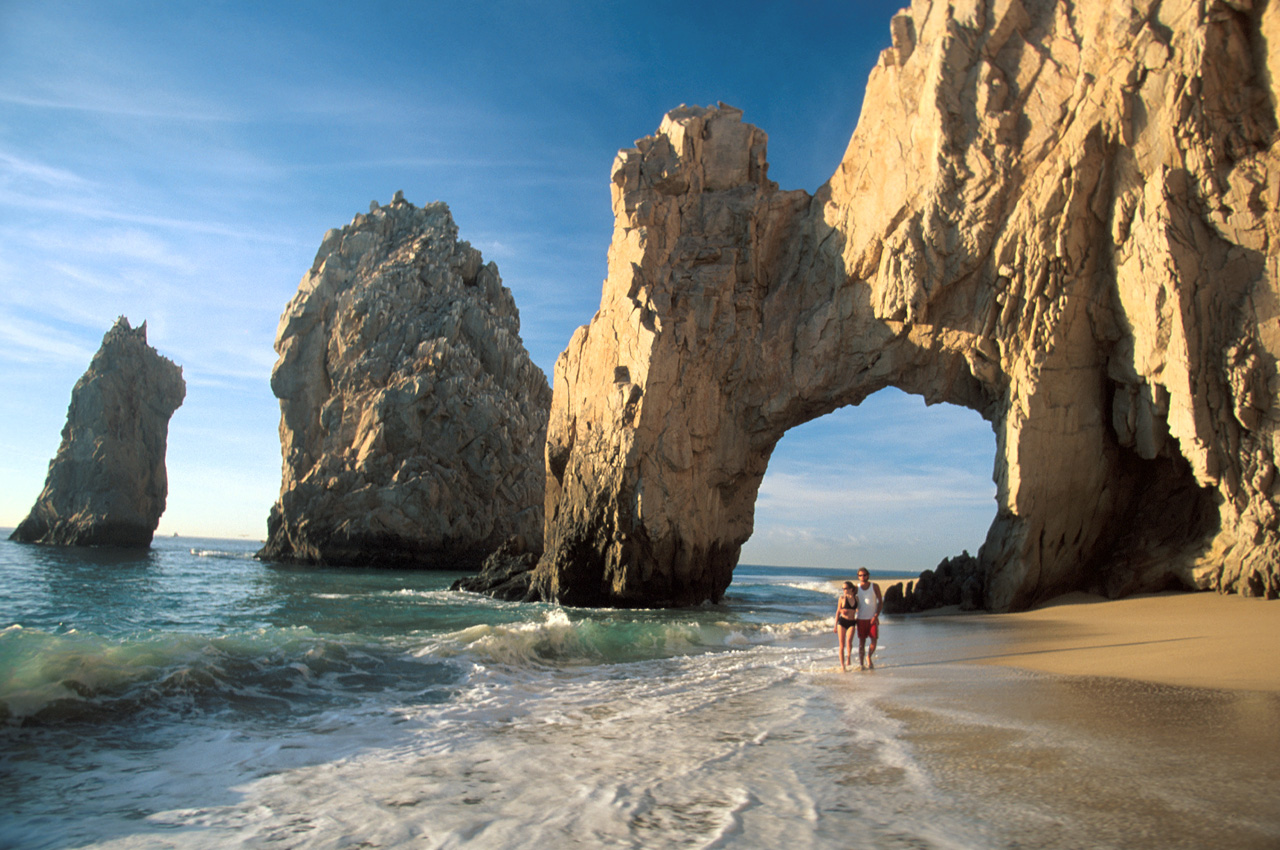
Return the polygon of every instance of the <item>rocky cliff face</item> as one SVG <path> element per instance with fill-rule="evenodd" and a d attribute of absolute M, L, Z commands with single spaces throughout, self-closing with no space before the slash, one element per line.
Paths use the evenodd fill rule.
<path fill-rule="evenodd" d="M 780 192 L 767 178 L 765 133 L 740 121 L 740 110 L 691 108 L 670 112 L 658 134 L 621 153 L 614 162 L 612 196 L 616 223 L 601 307 L 590 325 L 577 330 L 557 362 L 547 448 L 546 537 L 534 584 L 545 598 L 590 605 L 686 604 L 719 597 L 728 584 L 741 543 L 749 536 L 755 495 L 772 444 L 753 435 L 758 414 L 742 415 L 771 393 L 764 341 L 776 334 L 762 308 L 765 295 L 785 285 L 785 273 L 809 239 L 802 229 L 811 198 L 804 192 Z"/>
<path fill-rule="evenodd" d="M 167 482 L 165 462 L 168 422 L 186 395 L 181 368 L 146 344 L 146 322 L 134 330 L 123 316 L 104 336 L 101 347 L 73 389 L 61 445 L 50 464 L 45 486 L 30 512 L 9 538 L 21 542 L 85 546 L 149 546 L 166 504 Z"/>
<path fill-rule="evenodd" d="M 275 348 L 280 355 L 272 375 L 272 390 L 280 400 L 283 477 L 280 499 L 268 519 L 269 540 L 258 555 L 264 559 L 326 563 L 472 568 L 512 535 L 536 542 L 542 530 L 543 448 L 550 391 L 543 374 L 530 360 L 520 340 L 518 311 L 494 264 L 484 264 L 480 252 L 457 239 L 457 229 L 444 203 L 417 208 L 397 194 L 393 201 L 326 235 L 313 264 L 280 319 Z"/>
<path fill-rule="evenodd" d="M 1118 595 L 1176 584 L 1275 597 L 1280 590 L 1280 522 L 1275 503 L 1280 337 L 1280 169 L 1275 108 L 1280 91 L 1280 4 L 1187 0 L 1068 4 L 1041 0 L 916 1 L 890 24 L 893 42 L 869 80 L 863 114 L 837 173 L 815 196 L 779 190 L 766 179 L 765 136 L 731 109 L 683 108 L 667 115 L 657 135 L 620 154 L 612 174 L 616 225 L 601 310 L 558 360 L 548 444 L 547 527 L 535 583 L 548 597 L 600 604 L 691 603 L 721 595 L 751 528 L 755 495 L 773 447 L 785 430 L 889 386 L 978 410 L 995 428 L 998 514 L 979 555 L 985 607 L 1006 611 L 1080 587 Z"/>

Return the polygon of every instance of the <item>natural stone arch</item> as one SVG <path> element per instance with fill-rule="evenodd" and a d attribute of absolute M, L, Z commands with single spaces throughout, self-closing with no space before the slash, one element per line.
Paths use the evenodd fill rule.
<path fill-rule="evenodd" d="M 822 209 L 806 192 L 781 192 L 767 178 L 764 133 L 740 121 L 740 110 L 722 109 L 679 109 L 666 117 L 660 135 L 621 155 L 615 164 L 614 206 L 621 222 L 610 250 L 610 275 L 600 309 L 591 325 L 578 330 L 557 365 L 548 447 L 548 534 L 539 575 L 543 595 L 579 604 L 686 604 L 719 597 L 728 585 L 742 544 L 751 534 L 755 498 L 773 448 L 786 431 L 892 385 L 927 398 L 974 408 L 990 419 L 996 402 L 972 375 L 960 346 L 874 317 L 871 288 L 845 274 L 839 235 L 814 215 Z M 579 398 L 572 390 L 586 387 L 595 392 Z"/>
<path fill-rule="evenodd" d="M 687 604 L 721 596 L 751 527 L 754 498 L 772 447 L 788 428 L 888 386 L 976 409 L 995 427 L 998 514 L 980 554 L 990 609 L 1021 608 L 1066 589 L 1087 588 L 1118 594 L 1178 583 L 1273 595 L 1280 589 L 1274 466 L 1277 290 L 1277 213 L 1256 199 L 1276 190 L 1274 52 L 1256 48 L 1280 28 L 1280 12 L 1269 8 L 1249 14 L 1170 1 L 1151 11 L 1125 4 L 916 3 L 893 23 L 894 42 L 870 79 L 864 113 L 838 172 L 816 195 L 780 191 L 767 179 L 764 133 L 741 122 L 738 110 L 682 108 L 614 163 L 613 202 L 617 222 L 600 310 L 557 361 L 547 455 L 546 533 L 534 585 L 548 598 L 579 604 Z"/>

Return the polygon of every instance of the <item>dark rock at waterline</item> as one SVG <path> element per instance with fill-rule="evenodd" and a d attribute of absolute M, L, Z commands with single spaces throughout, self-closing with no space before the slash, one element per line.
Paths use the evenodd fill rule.
<path fill-rule="evenodd" d="M 984 579 L 979 560 L 965 551 L 961 555 L 942 560 L 935 569 L 924 571 L 916 581 L 890 587 L 885 593 L 884 612 L 890 614 L 912 613 L 956 604 L 963 610 L 976 610 L 982 607 Z"/>
<path fill-rule="evenodd" d="M 530 551 L 522 538 L 511 537 L 485 559 L 478 574 L 454 582 L 450 589 L 479 593 L 503 600 L 531 602 L 540 600 L 540 594 L 531 585 L 532 576 L 541 554 L 540 550 Z"/>

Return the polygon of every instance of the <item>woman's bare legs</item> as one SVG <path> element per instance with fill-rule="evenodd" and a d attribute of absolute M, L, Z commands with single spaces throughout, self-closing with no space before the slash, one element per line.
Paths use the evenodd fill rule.
<path fill-rule="evenodd" d="M 836 629 L 838 640 L 838 647 L 840 663 L 842 672 L 847 672 L 848 663 L 852 660 L 853 646 L 853 640 L 856 633 L 856 627 L 847 627 L 837 624 Z"/>

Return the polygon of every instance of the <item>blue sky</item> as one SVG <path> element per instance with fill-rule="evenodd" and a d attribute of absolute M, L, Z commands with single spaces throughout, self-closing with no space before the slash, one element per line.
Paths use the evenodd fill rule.
<path fill-rule="evenodd" d="M 889 38 L 889 20 L 901 2 L 496 2 L 24 2 L 0 2 L 0 526 L 15 526 L 32 506 L 57 447 L 72 387 L 118 314 L 148 325 L 149 342 L 184 368 L 188 398 L 171 420 L 168 457 L 170 496 L 160 533 L 260 538 L 280 481 L 278 406 L 268 387 L 276 322 L 327 231 L 401 189 L 414 204 L 446 200 L 464 237 L 498 265 L 521 310 L 523 340 L 547 375 L 570 335 L 598 306 L 610 235 L 609 170 L 616 151 L 655 131 L 665 111 L 682 104 L 731 103 L 770 135 L 770 176 L 784 188 L 814 190 L 833 173 L 857 121 L 866 77 Z M 761 491 L 754 536 L 744 549 L 743 562 L 917 569 L 981 543 L 994 511 L 992 430 L 976 414 L 888 391 L 789 433 L 779 446 Z"/>

